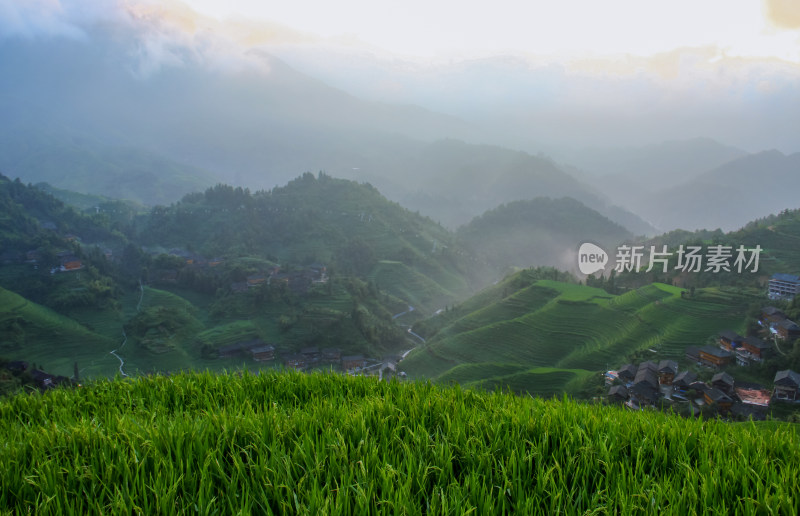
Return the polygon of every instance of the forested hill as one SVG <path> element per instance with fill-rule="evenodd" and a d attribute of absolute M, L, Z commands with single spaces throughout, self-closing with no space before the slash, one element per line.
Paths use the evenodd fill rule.
<path fill-rule="evenodd" d="M 496 268 L 512 266 L 523 267 L 544 265 L 557 267 L 563 270 L 572 270 L 576 264 L 575 255 L 581 243 L 591 241 L 603 246 L 611 247 L 633 236 L 628 230 L 578 201 L 571 198 L 556 199 L 539 197 L 531 200 L 510 202 L 485 213 L 459 229 L 457 233 L 459 243 L 471 252 Z"/>
<path fill-rule="evenodd" d="M 354 275 L 376 282 L 381 287 L 405 299 L 403 287 L 418 282 L 418 290 L 428 290 L 427 299 L 467 294 L 476 287 L 469 278 L 480 277 L 478 264 L 459 251 L 450 232 L 430 219 L 411 212 L 386 199 L 372 186 L 322 175 L 307 173 L 282 187 L 253 193 L 246 189 L 219 185 L 202 193 L 190 194 L 174 205 L 154 208 L 142 226 L 139 235 L 144 246 L 180 247 L 209 256 L 257 255 L 281 263 L 303 264 L 322 263 L 335 272 Z"/>

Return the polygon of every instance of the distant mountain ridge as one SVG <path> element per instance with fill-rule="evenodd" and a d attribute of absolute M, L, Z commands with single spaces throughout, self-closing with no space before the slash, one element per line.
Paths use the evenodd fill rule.
<path fill-rule="evenodd" d="M 800 152 L 788 155 L 773 150 L 745 156 L 722 165 L 701 175 L 686 183 L 652 194 L 631 206 L 659 228 L 680 228 L 688 230 L 721 228 L 726 231 L 738 229 L 753 220 L 788 209 L 800 208 L 800 201 L 796 194 L 800 185 Z"/>

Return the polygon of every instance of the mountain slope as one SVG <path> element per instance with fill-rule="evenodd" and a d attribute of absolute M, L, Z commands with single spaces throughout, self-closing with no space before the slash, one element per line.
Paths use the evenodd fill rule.
<path fill-rule="evenodd" d="M 410 354 L 401 364 L 412 377 L 426 377 L 444 381 L 461 376 L 464 367 L 469 366 L 473 372 L 468 378 L 469 385 L 502 385 L 505 380 L 518 391 L 549 394 L 552 388 L 539 379 L 537 373 L 559 374 L 557 384 L 562 388 L 590 372 L 621 364 L 633 355 L 651 349 L 648 359 L 668 358 L 683 361 L 686 347 L 700 346 L 723 329 L 742 329 L 748 304 L 757 299 L 744 294 L 713 289 L 701 290 L 691 300 L 680 295 L 681 289 L 661 284 L 654 284 L 616 296 L 596 288 L 541 279 L 541 272 L 526 270 L 509 277 L 503 282 L 487 289 L 472 301 L 417 324 L 413 330 L 427 339 L 427 343 Z M 497 373 L 498 366 L 514 368 Z M 519 379 L 524 371 L 528 378 Z"/>
<path fill-rule="evenodd" d="M 719 228 L 728 231 L 740 228 L 750 221 L 786 209 L 797 209 L 800 204 L 793 192 L 800 188 L 800 177 L 797 173 L 800 168 L 800 153 L 786 155 L 774 150 L 746 156 L 709 171 L 682 185 L 655 193 L 630 206 L 659 228 L 680 228 L 690 230 Z"/>
<path fill-rule="evenodd" d="M 220 185 L 201 194 L 191 194 L 172 207 L 154 209 L 139 234 L 145 245 L 191 248 L 209 257 L 218 256 L 255 255 L 283 263 L 304 265 L 321 261 L 339 272 L 367 278 L 385 261 L 400 262 L 428 279 L 427 292 L 416 292 L 423 308 L 435 309 L 442 304 L 476 288 L 468 280 L 477 264 L 459 254 L 451 233 L 430 220 L 388 201 L 369 185 L 307 173 L 283 187 L 254 193 Z M 404 286 L 403 276 L 387 282 L 378 277 L 374 280 L 391 294 L 400 295 Z"/>
<path fill-rule="evenodd" d="M 633 236 L 629 231 L 579 202 L 570 198 L 553 199 L 547 198 L 539 198 L 528 201 L 515 201 L 489 211 L 459 229 L 457 233 L 458 241 L 467 249 L 500 270 L 510 267 L 553 266 L 563 270 L 571 270 L 575 268 L 578 247 L 581 243 L 592 241 L 605 248 L 610 248 Z"/>

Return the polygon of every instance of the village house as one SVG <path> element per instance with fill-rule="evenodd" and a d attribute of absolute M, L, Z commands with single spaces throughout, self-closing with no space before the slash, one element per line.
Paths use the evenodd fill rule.
<path fill-rule="evenodd" d="M 773 343 L 766 341 L 754 336 L 750 336 L 743 339 L 742 342 L 741 348 L 738 352 L 744 352 L 746 357 L 753 360 L 759 361 L 770 356 L 773 350 Z"/>
<path fill-rule="evenodd" d="M 688 391 L 697 380 L 697 375 L 693 372 L 689 370 L 685 370 L 677 374 L 674 378 L 672 384 L 674 390 L 679 391 Z"/>
<path fill-rule="evenodd" d="M 714 375 L 711 380 L 711 386 L 725 393 L 731 397 L 734 393 L 735 381 L 732 376 L 725 372 L 721 372 Z"/>
<path fill-rule="evenodd" d="M 710 346 L 704 346 L 697 349 L 699 362 L 703 365 L 718 368 L 727 365 L 733 361 L 733 354 L 728 351 Z"/>
<path fill-rule="evenodd" d="M 786 319 L 786 315 L 782 311 L 775 307 L 772 306 L 762 307 L 761 313 L 759 319 L 759 323 L 763 326 L 767 327 L 771 327 L 771 325 L 780 321 Z"/>
<path fill-rule="evenodd" d="M 707 406 L 715 407 L 719 412 L 723 413 L 727 412 L 731 409 L 734 400 L 724 392 L 712 387 L 704 392 L 703 398 Z"/>
<path fill-rule="evenodd" d="M 307 367 L 306 358 L 301 354 L 293 354 L 285 357 L 283 364 L 287 368 L 298 370 L 303 370 Z"/>
<path fill-rule="evenodd" d="M 344 370 L 348 371 L 358 369 L 365 367 L 366 363 L 366 358 L 362 355 L 352 355 L 350 356 L 343 356 L 341 359 L 341 365 Z"/>
<path fill-rule="evenodd" d="M 625 364 L 618 370 L 617 375 L 620 380 L 627 383 L 632 382 L 635 378 L 638 368 L 633 364 Z"/>
<path fill-rule="evenodd" d="M 60 271 L 64 272 L 73 271 L 79 270 L 83 268 L 82 262 L 79 258 L 75 256 L 70 254 L 62 257 L 60 263 Z"/>
<path fill-rule="evenodd" d="M 234 344 L 218 348 L 218 358 L 228 358 L 241 356 L 245 356 L 250 353 L 253 348 L 265 346 L 265 343 L 260 339 L 254 339 L 246 341 L 241 341 Z"/>
<path fill-rule="evenodd" d="M 779 338 L 789 341 L 795 340 L 800 334 L 800 327 L 795 322 L 788 319 L 785 319 L 774 324 L 774 329 L 777 334 Z"/>
<path fill-rule="evenodd" d="M 623 403 L 628 400 L 629 396 L 628 389 L 623 385 L 615 385 L 610 388 L 608 392 L 608 400 L 613 403 Z"/>
<path fill-rule="evenodd" d="M 659 362 L 657 371 L 660 385 L 671 385 L 678 371 L 678 365 L 676 361 L 672 360 L 666 360 L 666 359 Z"/>
<path fill-rule="evenodd" d="M 800 277 L 796 275 L 780 273 L 776 273 L 769 279 L 768 290 L 768 295 L 769 299 L 785 299 L 789 300 L 795 297 L 800 291 Z"/>
<path fill-rule="evenodd" d="M 629 389 L 629 393 L 639 401 L 639 404 L 655 404 L 659 397 L 659 388 L 658 377 L 655 369 L 657 366 L 652 362 L 645 362 L 640 364 L 635 378 L 632 385 Z"/>
<path fill-rule="evenodd" d="M 779 400 L 796 401 L 800 398 L 800 374 L 792 370 L 783 370 L 776 373 L 774 380 L 774 398 Z"/>
<path fill-rule="evenodd" d="M 719 343 L 720 347 L 726 350 L 730 351 L 734 351 L 740 344 L 742 340 L 741 336 L 735 332 L 731 330 L 725 330 L 719 333 Z"/>
<path fill-rule="evenodd" d="M 250 349 L 251 357 L 256 361 L 270 361 L 275 359 L 275 348 L 270 345 L 268 345 L 257 347 Z"/>
<path fill-rule="evenodd" d="M 267 281 L 267 277 L 263 274 L 256 274 L 254 275 L 247 276 L 246 281 L 248 288 L 253 288 L 265 283 Z"/>
<path fill-rule="evenodd" d="M 741 382 L 737 382 L 735 389 L 735 394 L 741 401 L 742 404 L 758 408 L 758 411 L 751 410 L 746 412 L 742 410 L 736 411 L 737 415 L 752 416 L 758 416 L 757 412 L 764 412 L 769 405 L 771 397 L 771 392 L 758 384 L 752 384 Z"/>
<path fill-rule="evenodd" d="M 321 352 L 323 360 L 330 362 L 339 362 L 341 359 L 341 348 L 324 348 Z"/>

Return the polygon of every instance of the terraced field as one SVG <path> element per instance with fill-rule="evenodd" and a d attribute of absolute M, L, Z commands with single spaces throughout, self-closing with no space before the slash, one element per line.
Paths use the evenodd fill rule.
<path fill-rule="evenodd" d="M 30 301 L 10 291 L 0 288 L 0 349 L 5 357 L 23 357 L 28 361 L 47 368 L 48 372 L 72 377 L 74 361 L 78 362 L 80 367 L 87 367 L 89 373 L 111 375 L 119 363 L 108 352 L 120 341 L 90 330 L 76 321 Z"/>
<path fill-rule="evenodd" d="M 426 321 L 420 326 L 435 329 L 425 345 L 412 352 L 401 365 L 411 377 L 432 377 L 438 381 L 491 388 L 505 386 L 517 392 L 524 391 L 547 396 L 567 390 L 567 383 L 580 381 L 595 372 L 623 364 L 630 355 L 640 350 L 651 350 L 653 359 L 672 358 L 682 361 L 686 347 L 702 345 L 724 328 L 743 331 L 746 306 L 754 297 L 731 290 L 699 289 L 694 297 L 682 297 L 681 289 L 663 284 L 654 284 L 614 297 L 599 289 L 547 280 L 539 280 L 500 299 L 458 316 L 449 315 L 450 320 L 437 330 L 435 324 Z M 491 294 L 482 293 L 483 299 L 492 299 Z"/>

